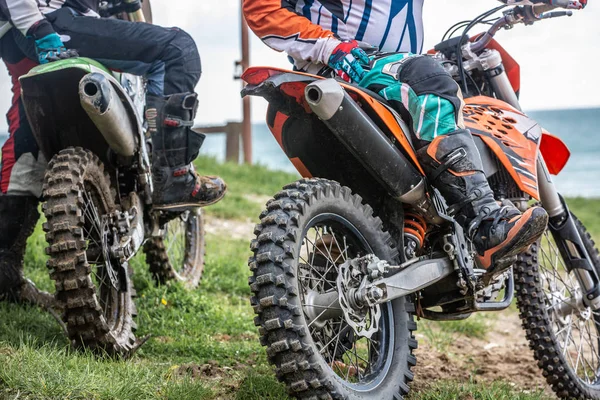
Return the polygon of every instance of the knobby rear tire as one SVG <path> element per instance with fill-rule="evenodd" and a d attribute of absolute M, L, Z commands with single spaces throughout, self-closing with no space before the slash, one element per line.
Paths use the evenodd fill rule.
<path fill-rule="evenodd" d="M 414 305 L 408 297 L 393 301 L 387 310 L 392 313 L 394 345 L 389 354 L 392 361 L 380 383 L 366 392 L 357 392 L 335 373 L 320 354 L 310 333 L 300 300 L 299 255 L 305 233 L 311 220 L 323 214 L 339 216 L 355 226 L 378 257 L 397 262 L 398 253 L 390 235 L 382 229 L 382 221 L 373 215 L 372 208 L 362 203 L 361 197 L 352 193 L 350 189 L 335 182 L 321 179 L 303 179 L 285 187 L 267 203 L 267 208 L 260 216 L 261 222 L 255 228 L 256 239 L 252 241 L 251 249 L 254 254 L 248 261 L 252 275 L 248 280 L 253 293 L 251 304 L 256 314 L 255 323 L 259 328 L 261 344 L 267 347 L 268 362 L 275 365 L 277 378 L 286 384 L 291 395 L 303 399 L 351 399 L 355 398 L 400 399 L 409 392 L 409 384 L 413 379 L 411 368 L 417 363 L 412 351 L 418 346 L 413 334 L 417 324 L 413 321 Z"/>
<path fill-rule="evenodd" d="M 101 304 L 100 297 L 103 290 L 112 290 L 107 286 L 94 283 L 93 275 L 98 268 L 90 264 L 87 253 L 88 245 L 86 238 L 90 231 L 86 203 L 89 199 L 94 198 L 98 213 L 106 214 L 116 209 L 115 192 L 111 185 L 110 177 L 105 173 L 103 165 L 96 155 L 81 148 L 68 148 L 63 150 L 51 160 L 46 174 L 43 193 L 45 200 L 42 208 L 48 221 L 43 225 L 48 245 L 46 252 L 50 257 L 48 264 L 51 279 L 55 281 L 56 297 L 64 306 L 63 319 L 67 326 L 69 338 L 75 348 L 86 348 L 96 351 L 104 351 L 111 355 L 125 355 L 133 348 L 136 339 L 134 335 L 136 310 L 134 303 L 135 292 L 130 278 L 131 270 L 127 271 L 125 284 L 126 290 L 108 293 L 114 305 L 108 316 Z"/>
<path fill-rule="evenodd" d="M 531 246 L 529 250 L 520 256 L 515 266 L 515 283 L 517 303 L 519 309 L 523 327 L 538 365 L 547 381 L 557 395 L 563 399 L 600 399 L 600 385 L 593 387 L 584 383 L 575 373 L 566 358 L 554 330 L 549 312 L 541 274 L 540 255 L 540 240 Z M 600 256 L 594 242 L 583 224 L 572 215 L 575 220 L 578 231 L 597 271 L 600 273 Z"/>

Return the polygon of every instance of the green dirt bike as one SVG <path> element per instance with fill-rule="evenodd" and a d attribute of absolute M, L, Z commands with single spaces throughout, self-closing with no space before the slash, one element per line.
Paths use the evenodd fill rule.
<path fill-rule="evenodd" d="M 205 248 L 203 218 L 200 208 L 181 212 L 154 212 L 151 202 L 153 189 L 150 171 L 151 141 L 146 135 L 143 117 L 146 87 L 143 79 L 136 76 L 111 72 L 99 63 L 88 58 L 71 58 L 36 67 L 20 79 L 25 109 L 41 151 L 50 162 L 45 176 L 42 208 L 47 220 L 43 226 L 48 244 L 46 251 L 49 256 L 48 267 L 56 288 L 55 297 L 64 310 L 63 318 L 70 339 L 75 347 L 101 349 L 111 354 L 126 354 L 136 347 L 134 291 L 129 262 L 143 246 L 151 272 L 158 284 L 173 279 L 184 281 L 188 287 L 197 287 L 203 272 Z"/>

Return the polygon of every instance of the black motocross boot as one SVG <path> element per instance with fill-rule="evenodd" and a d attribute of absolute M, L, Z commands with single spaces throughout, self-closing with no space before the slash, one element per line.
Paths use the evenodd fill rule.
<path fill-rule="evenodd" d="M 152 141 L 152 171 L 154 187 L 153 202 L 155 209 L 178 211 L 186 208 L 207 206 L 215 203 L 223 198 L 227 189 L 225 182 L 220 177 L 210 176 L 201 176 L 196 173 L 192 162 L 197 157 L 205 136 L 195 132 L 191 129 L 198 105 L 196 93 L 182 93 L 166 97 L 148 96 L 147 100 L 146 117 Z"/>
<path fill-rule="evenodd" d="M 20 301 L 20 292 L 25 281 L 23 275 L 23 261 L 25 253 L 27 239 L 33 232 L 39 217 L 38 206 L 38 198 L 31 197 L 0 195 L 0 300 Z"/>
<path fill-rule="evenodd" d="M 515 256 L 522 252 L 542 235 L 547 226 L 548 216 L 544 209 L 539 207 L 530 208 L 523 214 L 513 206 L 500 206 L 496 201 L 483 170 L 482 160 L 469 130 L 459 130 L 450 134 L 436 137 L 429 145 L 418 151 L 419 158 L 431 184 L 438 189 L 448 203 L 450 212 L 461 226 L 472 241 L 477 252 L 476 262 L 490 273 L 499 272 L 513 263 Z"/>

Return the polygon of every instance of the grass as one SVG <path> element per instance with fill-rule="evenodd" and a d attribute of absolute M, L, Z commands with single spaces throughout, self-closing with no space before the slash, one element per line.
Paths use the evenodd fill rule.
<path fill-rule="evenodd" d="M 253 323 L 254 315 L 248 301 L 247 268 L 246 263 L 249 253 L 247 241 L 212 235 L 208 237 L 206 272 L 200 289 L 189 293 L 176 283 L 158 288 L 153 285 L 141 253 L 133 261 L 135 286 L 138 290 L 138 336 L 153 335 L 131 360 L 98 359 L 90 354 L 71 351 L 60 329 L 51 317 L 34 308 L 0 303 L 0 399 L 242 399 L 286 399 L 285 387 L 276 381 L 273 371 L 266 361 L 264 349 L 259 345 L 257 331 Z M 285 184 L 297 179 L 296 175 L 270 171 L 263 167 L 217 164 L 213 159 L 201 158 L 198 169 L 203 173 L 220 175 L 229 183 L 230 193 L 222 202 L 207 210 L 210 216 L 242 220 L 255 220 L 262 209 L 265 201 Z M 474 383 L 438 382 L 426 390 L 412 395 L 410 400 L 443 399 L 542 399 L 537 393 L 521 393 L 508 384 L 485 385 Z M 454 337 L 461 335 L 483 338 L 494 319 L 484 315 L 476 315 L 466 321 L 440 324 L 420 323 L 420 330 L 430 342 L 439 341 L 442 348 L 451 346 Z M 50 291 L 53 285 L 47 276 L 44 251 L 45 241 L 39 225 L 30 240 L 26 257 L 26 274 L 42 288 Z M 570 200 L 573 211 L 583 219 L 596 237 L 600 239 L 600 221 L 597 217 L 600 200 Z"/>
<path fill-rule="evenodd" d="M 414 393 L 409 396 L 409 400 L 440 400 L 444 399 L 461 400 L 545 400 L 549 397 L 541 392 L 531 392 L 529 393 L 516 391 L 512 385 L 502 382 L 497 382 L 482 384 L 471 382 L 464 383 L 449 381 L 440 381 L 431 386 L 427 391 L 420 393 Z"/>
<path fill-rule="evenodd" d="M 486 334 L 492 325 L 493 316 L 489 314 L 476 314 L 463 321 L 455 321 L 437 322 L 425 320 L 421 320 L 418 325 L 418 332 L 426 337 L 429 344 L 435 348 L 440 352 L 444 353 L 451 349 L 453 343 L 458 335 L 474 338 L 484 338 Z"/>
<path fill-rule="evenodd" d="M 226 199 L 208 208 L 206 213 L 217 217 L 231 219 L 245 219 L 249 218 L 256 219 L 264 207 L 264 199 L 272 196 L 285 185 L 298 179 L 300 175 L 282 172 L 273 172 L 260 165 L 247 165 L 242 167 L 233 163 L 218 164 L 213 158 L 200 157 L 197 163 L 198 169 L 202 174 L 209 175 L 215 174 L 220 176 L 228 183 L 228 193 Z"/>

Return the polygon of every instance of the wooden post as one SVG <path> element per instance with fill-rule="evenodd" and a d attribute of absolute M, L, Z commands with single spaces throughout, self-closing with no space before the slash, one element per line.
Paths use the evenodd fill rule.
<path fill-rule="evenodd" d="M 235 162 L 236 164 L 239 163 L 240 155 L 240 132 L 242 125 L 238 122 L 231 122 L 227 124 L 226 131 L 226 161 Z"/>
<path fill-rule="evenodd" d="M 250 164 L 252 163 L 252 136 L 251 113 L 251 108 L 250 97 L 246 96 L 243 100 L 243 109 L 242 132 L 243 144 L 244 162 Z M 240 63 L 242 72 L 248 68 L 250 63 L 249 44 L 249 35 L 247 23 L 244 17 L 242 8 L 243 4 L 243 0 L 240 0 L 241 35 L 241 44 L 242 58 Z M 242 88 L 244 85 L 243 80 L 242 82 Z"/>
<path fill-rule="evenodd" d="M 198 126 L 193 128 L 194 131 L 207 135 L 212 134 L 220 134 L 225 133 L 226 137 L 226 146 L 225 157 L 226 161 L 231 161 L 239 164 L 240 154 L 240 133 L 242 129 L 242 123 L 238 122 L 229 122 L 225 125 L 219 126 Z"/>

